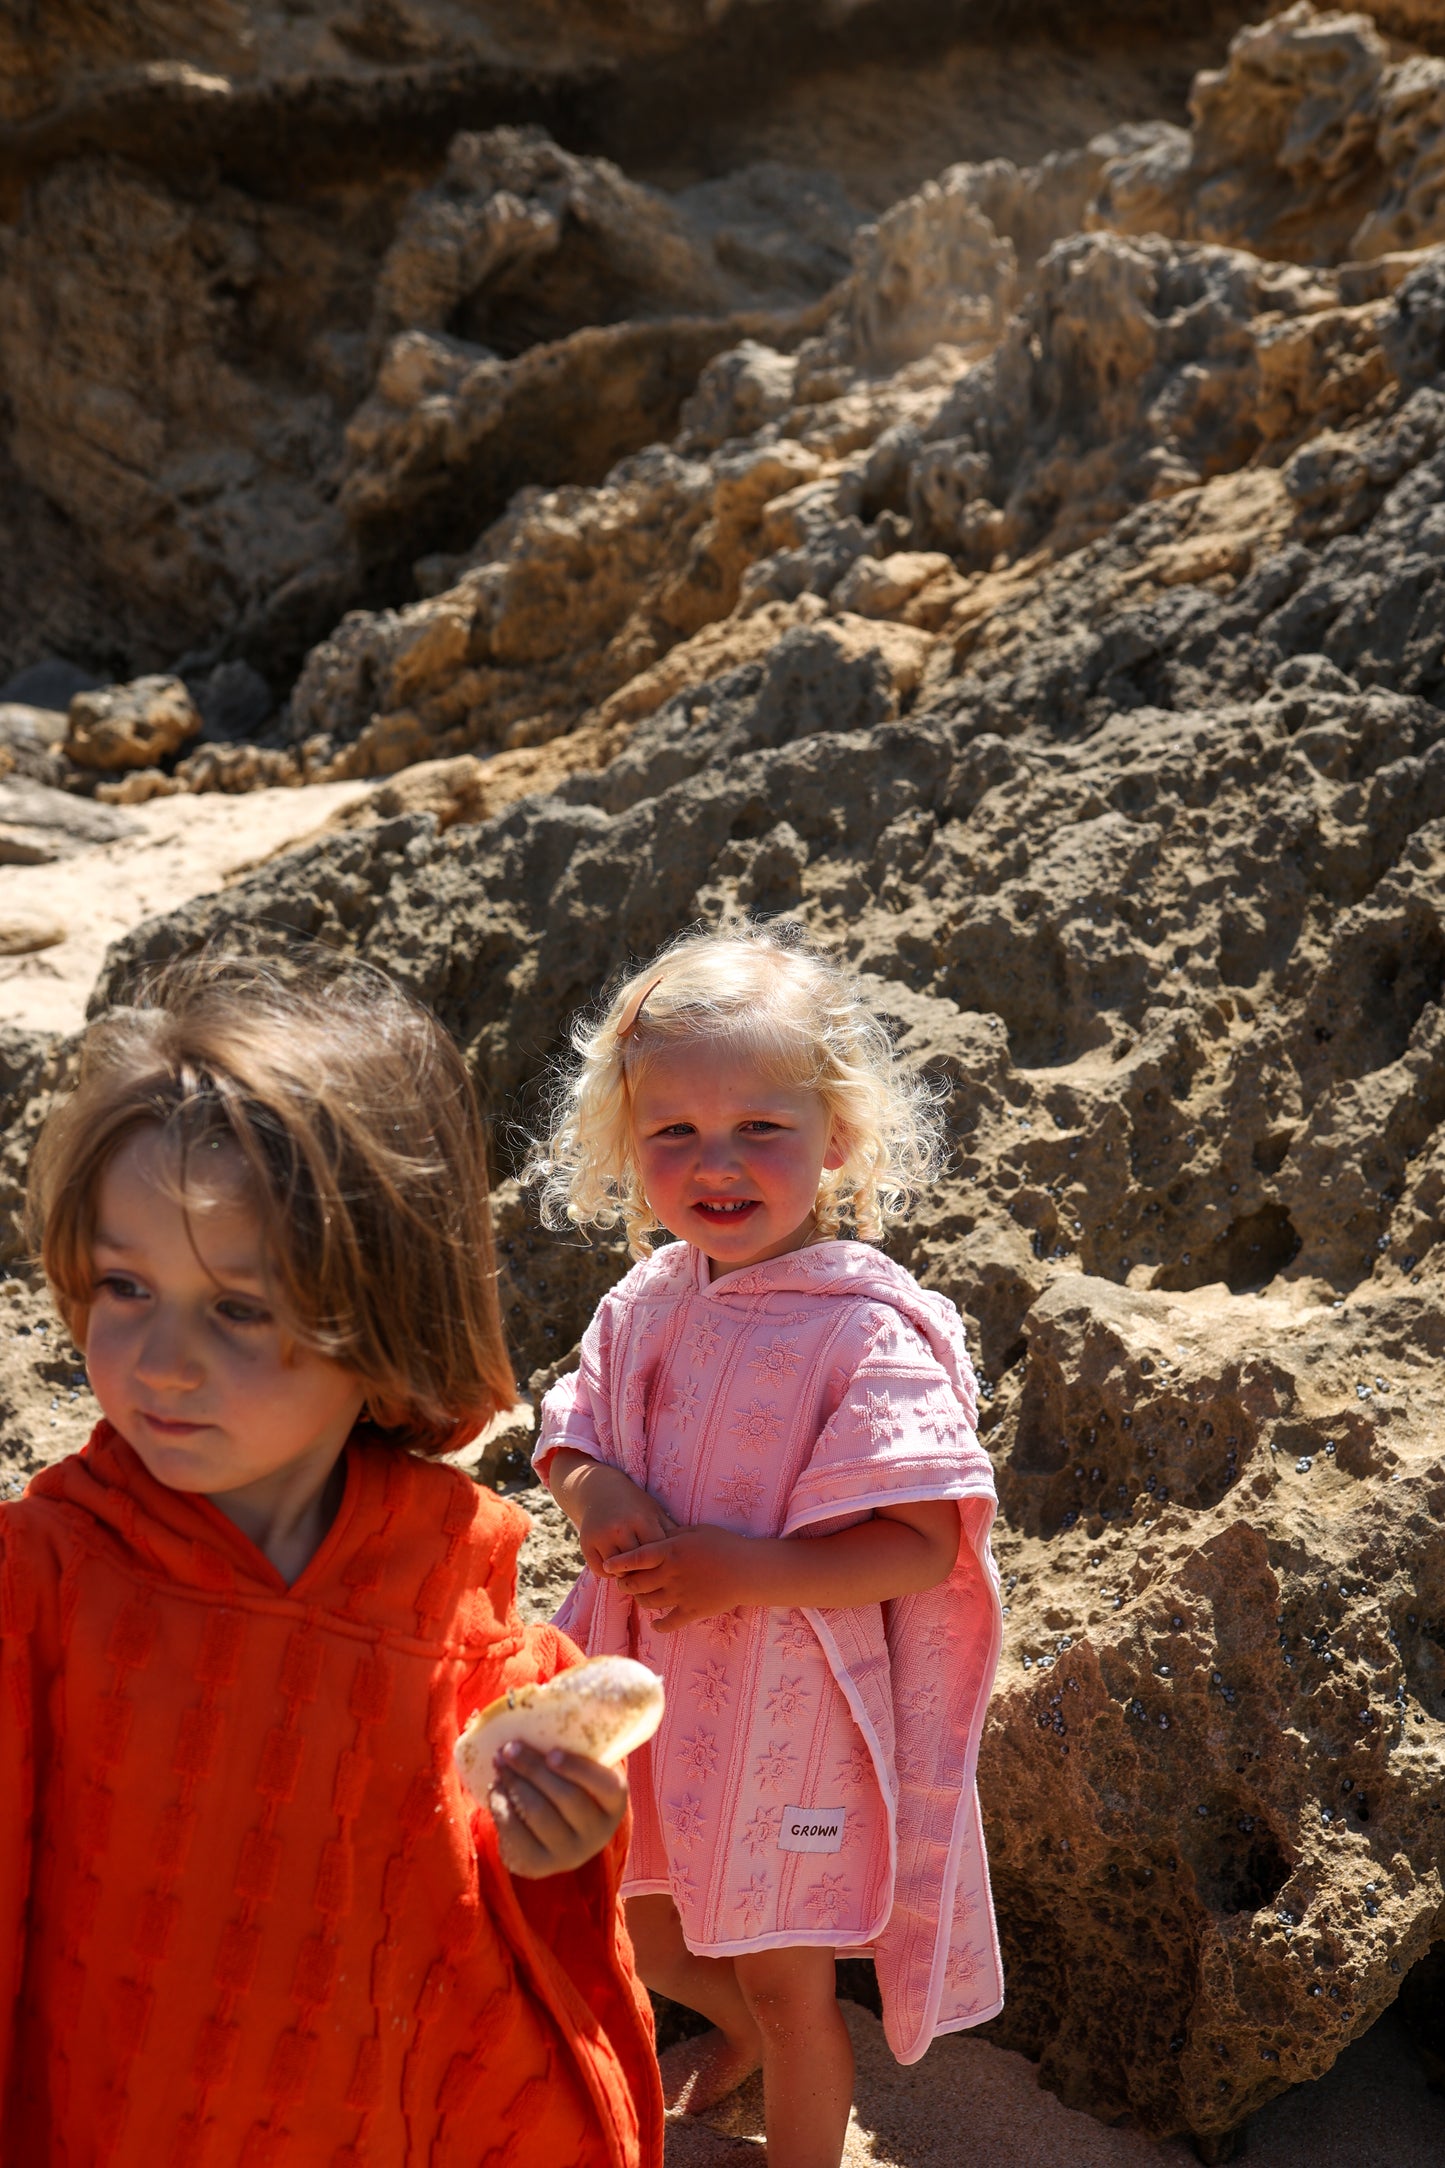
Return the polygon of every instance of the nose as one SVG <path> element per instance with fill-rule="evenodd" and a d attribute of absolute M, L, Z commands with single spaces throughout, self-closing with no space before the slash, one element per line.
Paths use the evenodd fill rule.
<path fill-rule="evenodd" d="M 184 1391 L 193 1389 L 203 1382 L 204 1367 L 195 1350 L 191 1333 L 185 1320 L 172 1310 L 159 1303 L 148 1320 L 140 1342 L 134 1366 L 137 1381 L 157 1389 Z"/>
<path fill-rule="evenodd" d="M 738 1181 L 742 1172 L 734 1141 L 730 1135 L 720 1134 L 700 1137 L 697 1159 L 697 1176 L 707 1183 L 725 1184 Z"/>

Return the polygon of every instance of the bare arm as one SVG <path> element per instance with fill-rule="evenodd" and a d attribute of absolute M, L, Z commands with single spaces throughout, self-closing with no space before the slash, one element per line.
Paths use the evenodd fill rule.
<path fill-rule="evenodd" d="M 674 1535 L 677 1526 L 650 1494 L 621 1471 L 574 1449 L 560 1448 L 547 1465 L 546 1481 L 551 1493 L 576 1529 L 587 1565 L 600 1574 L 608 1558 Z"/>
<path fill-rule="evenodd" d="M 738 1606 L 832 1608 L 879 1602 L 932 1588 L 948 1576 L 957 1560 L 960 1536 L 959 1508 L 952 1500 L 930 1500 L 885 1507 L 857 1526 L 823 1537 L 754 1538 L 710 1525 L 689 1527 L 629 1549 L 617 1548 L 600 1568 L 654 1616 L 653 1625 L 668 1632 Z"/>

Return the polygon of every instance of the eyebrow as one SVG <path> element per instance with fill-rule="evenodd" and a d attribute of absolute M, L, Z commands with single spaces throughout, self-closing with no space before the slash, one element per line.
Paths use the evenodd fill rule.
<path fill-rule="evenodd" d="M 245 1283 L 261 1288 L 266 1286 L 264 1272 L 252 1262 L 229 1261 L 224 1263 L 216 1270 L 206 1269 L 217 1285 Z M 143 1252 L 143 1246 L 129 1242 L 98 1229 L 90 1242 L 92 1253 L 103 1250 L 121 1258 L 128 1258 Z"/>
<path fill-rule="evenodd" d="M 747 1105 L 727 1118 L 732 1121 L 787 1118 L 793 1112 L 781 1103 L 760 1102 Z M 667 1125 L 677 1122 L 696 1123 L 696 1114 L 684 1108 L 668 1109 L 665 1104 L 660 1112 L 641 1111 L 641 1118 L 646 1126 L 656 1123 Z"/>

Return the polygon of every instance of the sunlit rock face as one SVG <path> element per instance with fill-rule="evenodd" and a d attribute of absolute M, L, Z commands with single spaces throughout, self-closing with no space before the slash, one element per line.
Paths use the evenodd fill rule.
<path fill-rule="evenodd" d="M 569 1020 L 615 969 L 701 916 L 786 913 L 841 947 L 947 1103 L 951 1164 L 889 1245 L 966 1312 L 997 1474 L 1009 1636 L 981 1768 L 1011 1996 L 996 2030 L 1076 2106 L 1216 2138 L 1285 2086 L 1323 2071 L 1442 1936 L 1440 1755 L 1445 1744 L 1445 1475 L 1434 1389 L 1445 1338 L 1440 1212 L 1445 1176 L 1445 614 L 1445 230 L 1434 204 L 1436 57 L 1392 48 L 1369 19 L 1296 7 L 1243 31 L 1195 86 L 1188 128 L 1138 119 L 1042 162 L 962 163 L 866 220 L 844 177 L 663 190 L 531 131 L 473 131 L 372 237 L 353 341 L 326 349 L 352 388 L 316 505 L 346 572 L 382 562 L 376 535 L 422 533 L 419 585 L 318 625 L 272 735 L 297 774 L 391 777 L 365 817 L 136 932 L 112 954 L 95 1000 L 123 996 L 136 969 L 224 931 L 267 948 L 300 935 L 371 956 L 436 1006 L 475 1062 L 508 1173 Z M 563 1361 L 622 1257 L 544 1236 L 510 1180 L 498 1192 L 505 1311 L 523 1377 Z M 557 472 L 475 483 L 544 379 L 570 427 Z M 17 1037 L 8 1056 L 10 1194 L 65 1050 Z M 647 422 L 618 463 L 586 401 L 609 385 Z M 1398 38 L 1445 28 L 1402 5 L 1382 25 Z M 39 260 L 40 224 L 15 243 L 6 278 Z M 510 339 L 522 296 L 545 339 Z"/>

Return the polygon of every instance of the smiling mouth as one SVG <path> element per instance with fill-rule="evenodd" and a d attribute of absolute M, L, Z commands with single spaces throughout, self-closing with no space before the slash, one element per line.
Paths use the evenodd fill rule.
<path fill-rule="evenodd" d="M 701 1200 L 694 1206 L 695 1210 L 713 1221 L 738 1221 L 745 1218 L 754 1210 L 758 1208 L 759 1200 L 741 1199 L 737 1200 Z"/>

